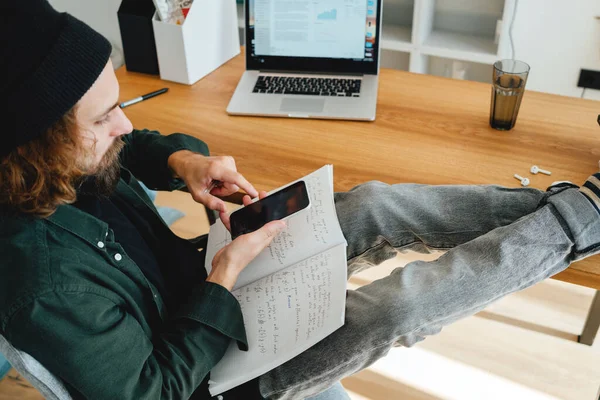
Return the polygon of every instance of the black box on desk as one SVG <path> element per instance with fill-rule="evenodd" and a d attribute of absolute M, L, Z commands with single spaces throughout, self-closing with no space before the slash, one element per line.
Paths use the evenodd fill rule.
<path fill-rule="evenodd" d="M 129 71 L 146 73 L 151 74 L 159 74 L 159 69 L 152 19 L 155 12 L 155 7 L 152 0 L 123 0 L 118 11 L 118 18 L 122 41 L 126 68 Z"/>

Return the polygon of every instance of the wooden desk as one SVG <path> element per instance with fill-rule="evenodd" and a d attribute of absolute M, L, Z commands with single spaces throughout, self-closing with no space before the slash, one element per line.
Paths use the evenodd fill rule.
<path fill-rule="evenodd" d="M 380 180 L 387 183 L 408 182 L 428 184 L 497 184 L 513 187 L 521 185 L 512 175 L 516 173 L 530 178 L 532 187 L 544 189 L 556 180 L 568 180 L 580 185 L 591 174 L 597 171 L 600 157 L 600 129 L 596 121 L 600 108 L 599 102 L 532 92 L 525 94 L 516 127 L 510 132 L 500 132 L 489 127 L 490 84 L 454 80 L 393 70 L 382 70 L 376 122 L 358 122 L 227 116 L 225 109 L 244 70 L 244 58 L 240 55 L 194 85 L 189 86 L 163 81 L 157 77 L 127 72 L 124 67 L 116 71 L 121 87 L 120 100 L 130 99 L 163 87 L 170 87 L 169 93 L 130 107 L 125 110 L 135 127 L 154 129 L 164 133 L 181 132 L 197 136 L 207 143 L 213 154 L 234 156 L 240 172 L 259 189 L 269 190 L 282 185 L 329 163 L 334 165 L 335 191 L 343 191 L 368 180 Z M 595 256 L 574 264 L 554 278 L 600 290 L 600 256 Z M 529 175 L 529 168 L 535 164 L 553 172 L 552 176 Z"/>

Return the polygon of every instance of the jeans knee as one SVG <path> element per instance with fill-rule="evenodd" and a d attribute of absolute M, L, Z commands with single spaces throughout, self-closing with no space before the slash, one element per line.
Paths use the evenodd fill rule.
<path fill-rule="evenodd" d="M 378 213 L 382 199 L 387 198 L 386 193 L 390 185 L 384 183 L 379 181 L 370 181 L 355 187 L 345 194 L 344 200 L 346 208 L 352 210 L 353 218 L 369 217 L 372 213 Z"/>
<path fill-rule="evenodd" d="M 386 217 L 387 213 L 383 211 L 381 206 L 385 191 L 389 185 L 376 181 L 371 181 L 355 187 L 348 192 L 336 194 L 336 208 L 341 227 L 349 241 L 352 245 L 356 245 L 362 241 L 366 241 L 372 244 L 372 233 L 382 231 L 376 227 L 382 224 L 382 218 Z M 363 246 L 359 246 L 363 250 Z"/>
<path fill-rule="evenodd" d="M 355 196 L 357 200 L 368 201 L 372 199 L 376 199 L 383 194 L 390 185 L 387 184 L 380 181 L 370 181 L 359 185 L 351 189 L 349 193 L 351 193 Z"/>

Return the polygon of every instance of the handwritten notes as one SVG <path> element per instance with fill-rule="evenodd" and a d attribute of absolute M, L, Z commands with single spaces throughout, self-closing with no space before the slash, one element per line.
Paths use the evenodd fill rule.
<path fill-rule="evenodd" d="M 238 290 L 233 293 L 239 302 L 243 310 L 256 310 L 256 323 L 259 348 L 259 354 L 277 354 L 282 330 L 280 326 L 283 322 L 287 325 L 291 324 L 295 326 L 293 343 L 297 344 L 304 339 L 309 341 L 312 337 L 312 333 L 321 329 L 328 318 L 331 308 L 332 270 L 331 262 L 332 253 L 326 252 L 313 257 L 285 270 L 276 273 Z"/>
<path fill-rule="evenodd" d="M 211 372 L 211 392 L 220 393 L 262 374 L 292 358 L 315 344 L 343 325 L 345 302 L 346 274 L 346 258 L 345 245 L 340 245 L 232 292 L 241 305 L 250 348 L 248 352 L 240 351 L 235 344 L 231 346 L 222 360 Z"/>

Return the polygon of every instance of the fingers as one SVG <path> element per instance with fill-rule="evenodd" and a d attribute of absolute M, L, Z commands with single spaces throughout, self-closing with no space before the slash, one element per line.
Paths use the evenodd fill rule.
<path fill-rule="evenodd" d="M 199 193 L 201 194 L 195 193 L 193 197 L 195 201 L 201 203 L 206 207 L 210 209 L 222 212 L 226 212 L 226 206 L 224 201 L 210 194 L 206 193 Z"/>
<path fill-rule="evenodd" d="M 271 221 L 256 231 L 243 235 L 235 239 L 240 245 L 247 249 L 247 256 L 250 257 L 249 262 L 254 258 L 272 242 L 272 241 L 286 226 L 285 222 L 277 220 L 279 221 Z"/>
<path fill-rule="evenodd" d="M 236 193 L 241 189 L 236 184 L 226 183 L 222 184 L 224 185 L 214 188 L 210 193 L 216 196 L 228 196 L 234 193 Z"/>
<path fill-rule="evenodd" d="M 230 220 L 230 214 L 226 212 L 221 211 L 219 214 L 219 216 L 222 222 L 228 231 L 231 231 Z"/>
<path fill-rule="evenodd" d="M 265 246 L 269 244 L 273 239 L 276 236 L 286 227 L 286 222 L 278 220 L 276 221 L 272 221 L 268 223 L 261 228 L 257 232 L 261 232 L 263 242 L 269 242 Z"/>
<path fill-rule="evenodd" d="M 255 232 L 251 233 L 251 235 L 255 235 L 257 242 L 258 240 L 257 246 L 260 246 L 260 251 L 267 247 L 272 241 L 286 226 L 285 222 L 281 221 L 271 221 Z"/>
<path fill-rule="evenodd" d="M 242 200 L 244 206 L 247 206 L 253 203 L 252 199 L 249 195 L 245 195 Z M 267 197 L 267 192 L 263 191 L 260 191 L 259 194 L 259 199 L 263 199 L 263 198 Z"/>
<path fill-rule="evenodd" d="M 277 234 L 285 228 L 285 223 L 282 221 L 272 221 L 256 231 L 248 234 L 242 235 L 231 242 L 217 252 L 214 257 L 212 263 L 212 268 L 207 280 L 213 282 L 218 283 L 231 290 L 235 285 L 237 278 L 243 269 L 262 251 L 270 244 Z"/>
<path fill-rule="evenodd" d="M 215 179 L 218 179 L 228 184 L 232 184 L 236 185 L 247 193 L 252 197 L 258 197 L 258 192 L 253 185 L 248 182 L 241 174 L 234 170 L 223 170 L 220 177 L 215 176 Z"/>

